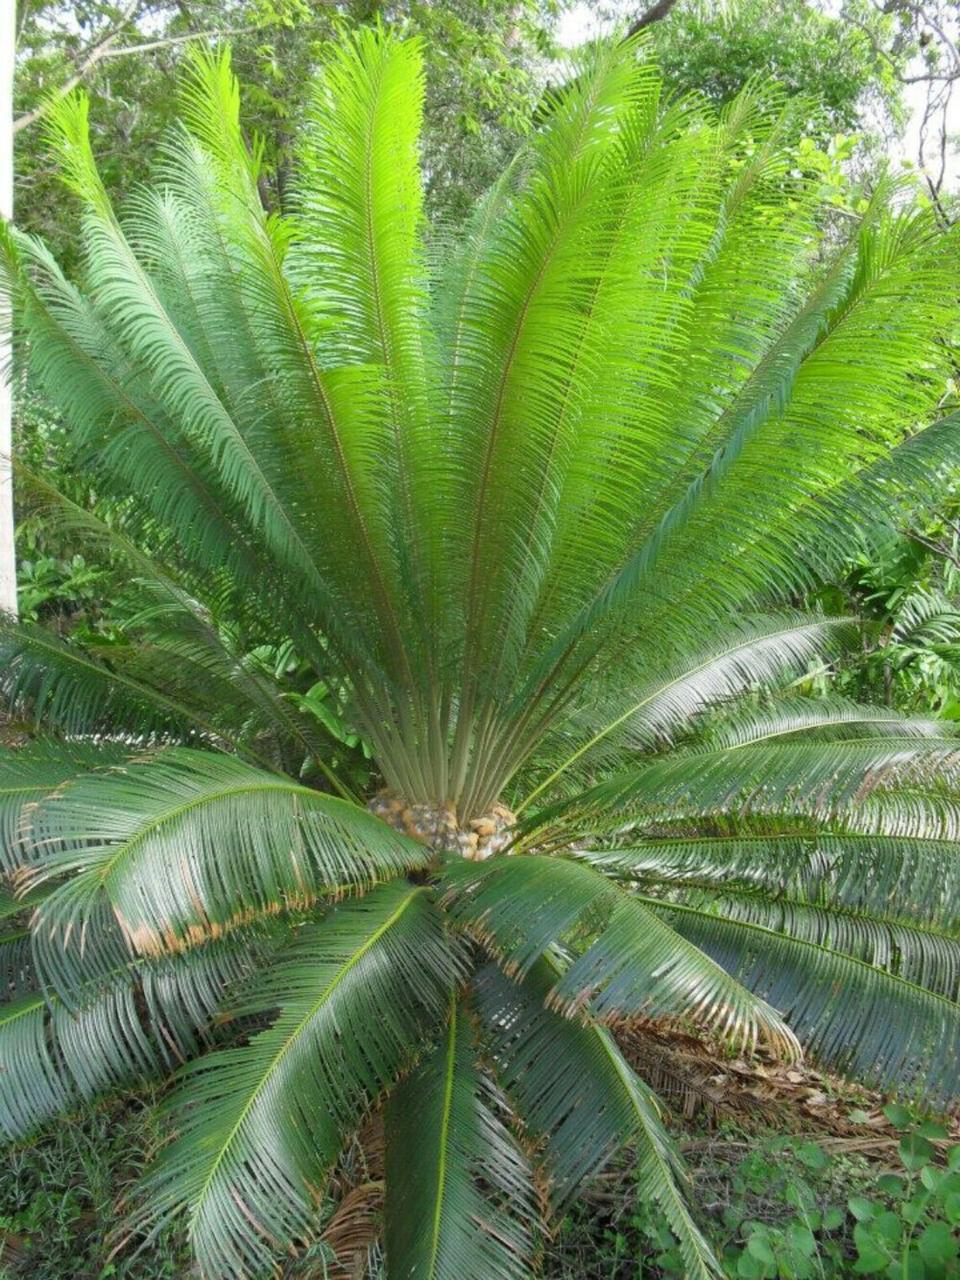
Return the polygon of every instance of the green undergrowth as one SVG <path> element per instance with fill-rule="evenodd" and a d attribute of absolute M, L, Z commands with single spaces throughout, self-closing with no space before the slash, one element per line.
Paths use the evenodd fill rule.
<path fill-rule="evenodd" d="M 730 1126 L 683 1137 L 698 1217 L 728 1277 L 738 1280 L 841 1280 L 845 1277 L 873 1276 L 895 1280 L 953 1280 L 960 1277 L 960 1145 L 951 1145 L 937 1122 L 915 1120 L 906 1109 L 893 1104 L 885 1110 L 899 1137 L 866 1139 L 867 1155 L 848 1145 L 796 1136 L 747 1134 Z M 178 1280 L 195 1275 L 183 1238 L 170 1228 L 148 1245 L 123 1238 L 121 1206 L 160 1137 L 146 1096 L 129 1094 L 49 1127 L 31 1143 L 7 1152 L 0 1165 L 0 1280 L 107 1280 Z M 671 1235 L 648 1207 L 636 1203 L 629 1159 L 624 1159 L 569 1213 L 545 1251 L 546 1280 L 673 1280 L 684 1273 Z M 299 1278 L 324 1276 L 324 1263 L 305 1258 L 286 1274 Z"/>
<path fill-rule="evenodd" d="M 49 1125 L 34 1141 L 5 1151 L 0 1166 L 0 1280 L 108 1280 L 183 1280 L 192 1274 L 190 1256 L 181 1237 L 173 1230 L 162 1232 L 151 1246 L 138 1250 L 139 1241 L 123 1241 L 121 1202 L 144 1168 L 161 1135 L 147 1095 L 127 1095 Z"/>
<path fill-rule="evenodd" d="M 843 1277 L 874 1276 L 894 1280 L 949 1280 L 960 1275 L 960 1145 L 949 1145 L 945 1128 L 933 1121 L 916 1121 L 906 1109 L 894 1103 L 884 1112 L 898 1130 L 897 1138 L 842 1145 L 795 1136 L 757 1136 L 722 1129 L 707 1139 L 686 1144 L 698 1216 L 727 1276 L 737 1280 L 838 1280 Z M 668 1231 L 649 1208 L 635 1201 L 627 1162 L 565 1219 L 547 1263 L 550 1280 L 655 1280 L 684 1276 L 680 1255 Z M 858 1144 L 870 1149 L 870 1159 L 856 1151 Z"/>

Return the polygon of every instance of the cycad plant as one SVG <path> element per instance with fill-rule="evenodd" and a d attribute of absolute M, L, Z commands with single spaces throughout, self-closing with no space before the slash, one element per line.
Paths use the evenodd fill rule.
<path fill-rule="evenodd" d="M 18 470 L 20 505 L 120 572 L 125 621 L 85 649 L 35 625 L 3 623 L 2 694 L 37 734 L 2 760 L 3 850 L 10 876 L 0 1120 L 13 1137 L 80 1099 L 147 1074 L 177 1070 L 167 1108 L 171 1138 L 142 1187 L 139 1229 L 182 1213 L 204 1277 L 261 1276 L 322 1226 L 326 1190 L 343 1148 L 374 1117 L 385 1140 L 384 1257 L 392 1280 L 505 1280 L 535 1272 L 541 1229 L 620 1148 L 633 1144 L 641 1189 L 665 1214 L 692 1278 L 714 1273 L 709 1251 L 678 1190 L 679 1167 L 653 1097 L 618 1050 L 617 1026 L 657 1018 L 793 1058 L 801 1049 L 884 1086 L 949 1098 L 959 1085 L 960 742 L 941 724 L 804 694 L 804 677 L 863 643 L 856 622 L 789 611 L 806 588 L 850 558 L 860 531 L 907 513 L 938 487 L 957 456 L 957 421 L 934 413 L 946 382 L 942 335 L 955 317 L 957 238 L 891 190 L 878 191 L 845 244 L 828 251 L 819 181 L 793 159 L 794 115 L 770 92 L 751 89 L 719 118 L 698 101 L 671 102 L 637 43 L 596 51 L 461 233 L 426 232 L 417 147 L 423 87 L 417 45 L 368 31 L 330 54 L 301 134 L 292 208 L 265 211 L 257 149 L 246 142 L 228 57 L 203 53 L 189 63 L 181 126 L 160 147 L 156 182 L 117 216 L 94 166 L 83 96 L 66 97 L 50 115 L 55 158 L 83 213 L 84 279 L 68 281 L 42 243 L 7 229 L 2 262 L 31 375 L 60 409 L 92 502 L 71 503 L 44 478 Z"/>

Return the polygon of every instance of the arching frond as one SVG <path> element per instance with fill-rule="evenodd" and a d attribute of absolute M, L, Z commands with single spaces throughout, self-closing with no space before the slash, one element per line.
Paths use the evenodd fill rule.
<path fill-rule="evenodd" d="M 110 731 L 146 741 L 157 734 L 184 739 L 201 717 L 193 708 L 181 704 L 86 652 L 77 643 L 66 643 L 48 629 L 28 622 L 0 618 L 0 693 L 7 706 L 31 720 L 70 734 Z"/>
<path fill-rule="evenodd" d="M 758 924 L 732 919 L 705 909 L 676 904 L 664 910 L 675 927 L 756 992 L 780 1008 L 801 1041 L 819 1059 L 881 1087 L 896 1087 L 943 1100 L 954 1095 L 960 1085 L 960 1005 L 862 961 L 802 937 L 792 937 Z"/>
<path fill-rule="evenodd" d="M 492 1276 L 518 1280 L 530 1275 L 532 1256 L 531 1225 L 536 1215 L 531 1174 L 525 1158 L 505 1124 L 505 1105 L 480 1063 L 468 1014 L 455 1006 L 439 1044 L 391 1097 L 387 1110 L 386 1217 L 386 1253 L 391 1275 L 412 1280 L 488 1280 Z"/>
<path fill-rule="evenodd" d="M 718 1273 L 709 1248 L 690 1215 L 676 1183 L 684 1177 L 679 1158 L 660 1119 L 657 1101 L 622 1057 L 610 1033 L 592 1022 L 567 1019 L 547 1007 L 546 998 L 558 975 L 558 967 L 546 957 L 517 985 L 490 966 L 478 976 L 478 1004 L 492 1042 L 498 1075 L 534 1139 L 539 1143 L 539 1159 L 544 1166 L 552 1211 L 557 1212 L 628 1142 L 636 1151 L 638 1194 L 658 1207 L 679 1242 L 688 1277 L 706 1280 Z"/>
<path fill-rule="evenodd" d="M 710 749 L 735 748 L 759 741 L 812 739 L 827 741 L 834 739 L 900 737 L 949 738 L 954 726 L 942 720 L 906 715 L 893 708 L 864 705 L 832 696 L 814 698 L 779 698 L 767 705 L 734 707 L 726 714 L 720 714 L 698 734 L 698 741 Z"/>
<path fill-rule="evenodd" d="M 626 827 L 641 815 L 651 821 L 740 809 L 749 814 L 793 814 L 813 819 L 840 821 L 880 790 L 940 783 L 953 786 L 960 763 L 960 743 L 954 736 L 917 736 L 907 723 L 903 736 L 833 738 L 824 742 L 808 742 L 806 738 L 750 742 L 739 747 L 678 751 L 619 775 L 530 820 L 531 827 L 554 821 L 566 809 L 581 830 L 612 830 Z"/>
<path fill-rule="evenodd" d="M 573 856 L 587 860 L 608 874 L 644 885 L 700 884 L 723 889 L 758 888 L 775 895 L 798 896 L 812 904 L 831 905 L 854 913 L 865 912 L 888 921 L 933 926 L 949 932 L 960 927 L 960 850 L 955 839 L 929 836 L 876 834 L 867 822 L 865 830 L 803 831 L 773 829 L 752 833 L 748 830 L 734 834 L 651 836 L 639 844 L 603 849 L 573 851 Z"/>
<path fill-rule="evenodd" d="M 898 976 L 911 983 L 960 1004 L 960 930 L 949 931 L 926 924 L 920 926 L 898 920 L 892 910 L 890 916 L 847 910 L 825 903 L 784 895 L 769 896 L 760 892 L 729 890 L 719 886 L 707 892 L 697 888 L 677 896 L 682 900 L 734 919 L 759 924 L 775 933 L 810 942 L 849 955 Z"/>
<path fill-rule="evenodd" d="M 774 1009 L 753 997 L 721 968 L 686 943 L 645 907 L 594 870 L 565 859 L 516 856 L 454 876 L 452 917 L 490 947 L 510 972 L 525 973 L 555 945 L 581 940 L 590 942 L 571 963 L 550 994 L 551 1003 L 570 1017 L 585 1008 L 599 1021 L 615 1022 L 648 1015 L 690 1017 L 736 1044 L 745 1045 L 764 1039 L 774 1051 L 789 1058 L 797 1053 L 796 1041 Z"/>
<path fill-rule="evenodd" d="M 157 1077 L 192 1056 L 209 1038 L 211 1021 L 231 986 L 250 971 L 255 959 L 266 953 L 266 938 L 218 940 L 183 955 L 118 963 L 112 973 L 90 973 L 71 991 L 69 1004 L 52 992 L 33 992 L 0 1007 L 0 1050 L 5 1069 L 0 1073 L 0 1128 L 7 1138 L 21 1138 L 51 1116 L 111 1088 Z"/>
<path fill-rule="evenodd" d="M 786 618 L 770 620 L 741 628 L 715 642 L 707 652 L 692 653 L 683 663 L 673 662 L 674 670 L 662 667 L 639 688 L 618 691 L 616 704 L 605 712 L 601 723 L 595 724 L 596 716 L 578 715 L 571 725 L 563 725 L 568 738 L 575 734 L 579 744 L 549 774 L 520 804 L 523 810 L 573 767 L 589 768 L 625 752 L 639 752 L 668 744 L 679 731 L 689 732 L 690 725 L 705 709 L 752 689 L 768 687 L 803 672 L 814 659 L 827 660 L 845 651 L 860 638 L 857 628 L 849 619 L 818 620 Z"/>
<path fill-rule="evenodd" d="M 106 745 L 77 742 L 64 743 L 53 740 L 38 740 L 19 748 L 0 750 L 0 870 L 11 873 L 25 861 L 28 829 L 27 816 L 40 801 L 59 787 L 90 770 L 116 763 L 126 751 L 121 744 Z"/>
<path fill-rule="evenodd" d="M 243 1047 L 210 1053 L 188 1071 L 171 1103 L 177 1122 L 177 1137 L 163 1152 L 146 1185 L 147 1215 L 161 1220 L 185 1211 L 190 1239 L 205 1275 L 214 1278 L 262 1273 L 282 1248 L 310 1233 L 314 1218 L 313 1189 L 321 1184 L 347 1134 L 412 1061 L 423 1036 L 440 1022 L 459 974 L 458 965 L 443 936 L 441 919 L 430 905 L 423 887 L 386 886 L 358 901 L 338 908 L 322 923 L 302 929 L 274 964 L 264 969 L 247 994 L 243 1007 L 263 1012 L 279 1009 L 273 1024 Z"/>
<path fill-rule="evenodd" d="M 59 947 L 65 963 L 75 949 L 79 965 L 89 922 L 101 907 L 112 913 L 134 953 L 152 954 L 189 945 L 250 918 L 306 906 L 319 899 L 365 888 L 427 863 L 427 848 L 395 832 L 366 810 L 223 755 L 172 749 L 130 763 L 126 768 L 84 778 L 40 807 L 32 820 L 31 839 L 37 851 L 26 872 L 25 884 L 34 885 L 69 877 L 40 907 L 36 927 L 47 948 Z"/>

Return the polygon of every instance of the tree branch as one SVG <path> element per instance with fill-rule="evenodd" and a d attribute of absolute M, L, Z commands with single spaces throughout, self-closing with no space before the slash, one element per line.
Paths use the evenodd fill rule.
<path fill-rule="evenodd" d="M 47 110 L 51 100 L 62 98 L 83 81 L 96 64 L 104 58 L 140 6 L 142 0 L 130 0 L 114 26 L 93 45 L 73 74 L 48 98 L 35 108 L 17 117 L 13 122 L 12 130 L 15 135 L 39 119 Z"/>
<path fill-rule="evenodd" d="M 676 4 L 678 0 L 659 0 L 636 19 L 628 28 L 624 38 L 629 39 L 636 35 L 641 31 L 666 17 Z"/>

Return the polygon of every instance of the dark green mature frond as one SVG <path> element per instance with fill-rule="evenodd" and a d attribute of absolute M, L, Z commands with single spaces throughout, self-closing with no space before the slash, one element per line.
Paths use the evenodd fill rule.
<path fill-rule="evenodd" d="M 115 763 L 125 752 L 123 746 L 75 742 L 65 743 L 52 740 L 37 740 L 22 747 L 0 750 L 0 871 L 11 872 L 23 864 L 27 857 L 25 843 L 29 833 L 28 817 L 34 806 L 56 789 L 87 771 Z"/>
<path fill-rule="evenodd" d="M 532 826 L 556 822 L 560 813 L 579 829 L 590 831 L 623 829 L 642 817 L 651 821 L 701 816 L 737 808 L 748 814 L 793 814 L 807 819 L 842 821 L 877 790 L 926 785 L 936 780 L 947 787 L 955 785 L 960 764 L 960 742 L 954 737 L 917 736 L 907 724 L 905 733 L 810 742 L 806 738 L 751 742 L 737 747 L 678 751 L 626 771 L 531 820 Z"/>
<path fill-rule="evenodd" d="M 551 1208 L 557 1214 L 571 1201 L 583 1183 L 598 1173 L 617 1152 L 630 1142 L 636 1154 L 638 1193 L 659 1208 L 679 1242 L 688 1277 L 706 1280 L 718 1273 L 708 1246 L 692 1219 L 676 1183 L 683 1175 L 680 1160 L 662 1123 L 656 1098 L 626 1063 L 608 1030 L 588 1021 L 566 1019 L 548 1007 L 546 999 L 560 972 L 554 961 L 545 956 L 517 985 L 491 966 L 477 976 L 478 1004 L 490 1036 L 498 1075 L 538 1149 L 538 1162 L 543 1165 Z"/>
<path fill-rule="evenodd" d="M 47 627 L 0 617 L 0 694 L 9 708 L 34 723 L 57 728 L 67 734 L 93 734 L 104 730 L 143 741 L 157 734 L 182 739 L 188 737 L 200 718 L 194 709 L 176 702 L 158 690 L 114 668 L 73 642 L 65 642 Z"/>
<path fill-rule="evenodd" d="M 811 942 L 860 959 L 960 1005 L 960 930 L 942 930 L 928 924 L 922 927 L 897 919 L 895 902 L 889 913 L 877 914 L 839 909 L 828 903 L 798 899 L 785 895 L 772 896 L 716 886 L 710 893 L 697 888 L 679 895 L 679 899 L 732 918 L 761 925 L 773 932 Z"/>
<path fill-rule="evenodd" d="M 32 886 L 69 877 L 40 907 L 36 928 L 49 948 L 56 942 L 66 960 L 72 933 L 75 947 L 82 949 L 87 923 L 103 907 L 112 913 L 132 951 L 149 955 L 186 946 L 252 918 L 309 906 L 320 898 L 358 891 L 427 863 L 429 852 L 357 806 L 250 766 L 233 757 L 173 748 L 132 762 L 124 768 L 82 778 L 40 806 L 32 817 L 30 839 L 35 851 L 24 871 L 24 885 Z"/>
<path fill-rule="evenodd" d="M 758 888 L 775 895 L 799 896 L 812 904 L 829 904 L 854 913 L 863 911 L 890 921 L 933 926 L 950 932 L 960 928 L 960 852 L 955 839 L 928 836 L 879 834 L 865 830 L 803 831 L 771 829 L 758 833 L 699 835 L 651 835 L 639 844 L 596 850 L 577 850 L 572 853 L 611 875 L 646 886 L 684 884 L 743 889 Z"/>
<path fill-rule="evenodd" d="M 30 936 L 26 921 L 28 906 L 4 888 L 0 879 L 0 988 L 8 999 L 14 999 L 30 991 L 34 987 L 32 967 L 30 960 Z"/>
<path fill-rule="evenodd" d="M 386 1253 L 391 1275 L 416 1280 L 525 1280 L 532 1267 L 532 1225 L 536 1216 L 533 1185 L 527 1161 L 504 1122 L 506 1105 L 478 1059 L 479 1051 L 467 1012 L 455 1006 L 440 1043 L 391 1097 L 387 1108 Z"/>
<path fill-rule="evenodd" d="M 949 722 L 918 716 L 908 716 L 892 708 L 864 705 L 833 696 L 813 699 L 797 697 L 779 698 L 765 705 L 735 707 L 706 724 L 698 735 L 698 742 L 711 749 L 734 748 L 761 741 L 805 738 L 824 742 L 836 739 L 893 737 L 948 738 L 955 730 Z"/>
<path fill-rule="evenodd" d="M 163 685 L 168 700 L 177 700 L 216 736 L 253 758 L 269 753 L 269 738 L 291 745 L 323 772 L 343 794 L 342 785 L 331 774 L 324 760 L 332 741 L 313 718 L 301 715 L 230 641 L 230 620 L 220 621 L 221 603 L 215 613 L 193 595 L 180 573 L 147 554 L 124 532 L 66 497 L 45 479 L 16 466 L 20 508 L 26 516 L 41 520 L 45 529 L 81 545 L 92 558 L 119 563 L 132 574 L 139 607 L 124 628 L 130 642 L 119 654 L 117 645 L 110 646 L 111 667 L 149 689 Z M 58 718 L 67 730 L 91 726 L 72 724 L 66 713 Z M 69 708 L 68 689 L 65 685 L 62 698 Z M 40 717 L 46 706 L 30 707 Z M 298 627 L 292 626 L 293 636 L 302 640 Z"/>
<path fill-rule="evenodd" d="M 898 1086 L 943 1101 L 955 1095 L 960 1084 L 960 1004 L 855 958 L 802 937 L 793 937 L 759 925 L 690 906 L 659 904 L 674 927 L 783 1013 L 801 1041 L 820 1060 L 880 1087 Z"/>
<path fill-rule="evenodd" d="M 66 1083 L 57 1070 L 47 1043 L 46 1003 L 42 995 L 25 995 L 0 1007 L 0 1042 L 3 1046 L 4 1071 L 0 1075 L 0 1125 L 6 1138 L 18 1137 L 46 1118 L 67 1106 L 70 1099 L 70 1093 Z"/>
<path fill-rule="evenodd" d="M 265 954 L 265 937 L 216 940 L 185 954 L 117 963 L 111 972 L 97 974 L 91 970 L 71 991 L 69 1003 L 54 993 L 34 990 L 0 1008 L 0 1053 L 5 1067 L 0 1076 L 0 1129 L 9 1138 L 21 1138 L 50 1117 L 109 1088 L 159 1076 L 195 1054 L 208 1039 L 212 1019 L 232 985 L 249 972 L 255 959 Z"/>
<path fill-rule="evenodd" d="M 424 888 L 395 884 L 335 909 L 322 923 L 304 927 L 248 990 L 240 1008 L 253 1012 L 279 1011 L 273 1024 L 242 1047 L 213 1052 L 188 1070 L 170 1104 L 177 1119 L 177 1139 L 164 1150 L 150 1179 L 150 1215 L 162 1218 L 185 1210 L 190 1238 L 206 1277 L 261 1275 L 282 1248 L 310 1233 L 314 1218 L 314 1189 L 321 1185 L 347 1134 L 412 1061 L 425 1034 L 440 1023 L 461 970 L 444 937 L 441 918 L 430 905 Z"/>
<path fill-rule="evenodd" d="M 795 1040 L 774 1009 L 757 1000 L 695 948 L 689 946 L 651 912 L 592 869 L 567 859 L 519 856 L 474 867 L 456 867 L 448 874 L 453 900 L 450 910 L 454 919 L 493 951 L 510 973 L 527 973 L 554 945 L 589 941 L 550 992 L 550 1002 L 570 1017 L 585 1008 L 601 1022 L 617 1022 L 645 1016 L 688 1016 L 740 1046 L 762 1039 L 777 1053 L 790 1058 L 798 1052 Z"/>

